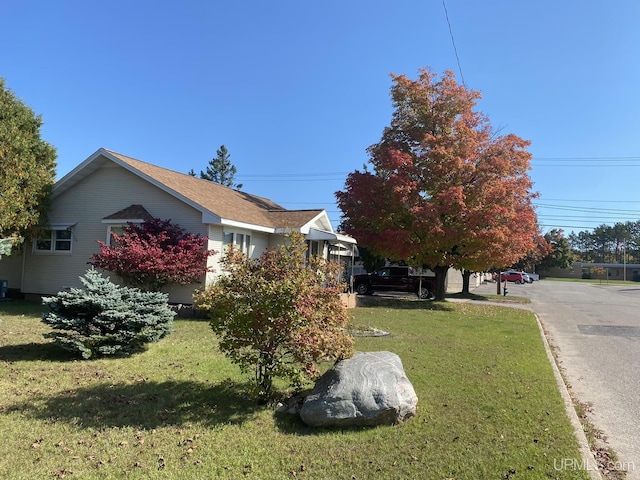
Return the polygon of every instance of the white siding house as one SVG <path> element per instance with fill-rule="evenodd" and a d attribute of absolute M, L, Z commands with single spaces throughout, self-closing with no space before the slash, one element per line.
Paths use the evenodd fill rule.
<path fill-rule="evenodd" d="M 257 257 L 268 247 L 273 247 L 282 241 L 284 232 L 295 230 L 304 234 L 312 243 L 317 236 L 324 239 L 319 243 L 310 244 L 326 253 L 332 244 L 356 246 L 353 238 L 334 232 L 326 212 L 322 210 L 287 210 L 270 200 L 150 164 L 101 148 L 55 184 L 48 220 L 49 231 L 43 236 L 26 242 L 20 254 L 3 258 L 0 264 L 0 279 L 8 279 L 9 288 L 18 289 L 27 296 L 52 295 L 69 286 L 82 286 L 78 278 L 88 270 L 90 257 L 100 251 L 98 240 L 108 243 L 110 230 L 116 231 L 128 222 L 140 222 L 147 218 L 159 218 L 172 221 L 189 232 L 208 237 L 208 248 L 218 252 L 207 261 L 214 271 L 203 277 L 199 285 L 167 287 L 170 302 L 191 304 L 193 291 L 218 275 L 220 257 L 226 243 L 235 243 L 252 257 Z M 112 280 L 117 281 L 115 274 L 110 274 Z"/>

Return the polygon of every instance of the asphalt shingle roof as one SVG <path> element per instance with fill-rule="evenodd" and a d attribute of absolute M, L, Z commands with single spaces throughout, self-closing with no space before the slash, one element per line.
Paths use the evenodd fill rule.
<path fill-rule="evenodd" d="M 201 179 L 141 161 L 109 150 L 105 150 L 110 154 L 139 172 L 151 180 L 161 184 L 181 197 L 224 219 L 250 224 L 273 228 L 296 228 L 304 225 L 322 213 L 323 209 L 305 210 L 288 210 L 268 199 L 230 188 L 217 183 Z"/>
<path fill-rule="evenodd" d="M 104 220 L 112 220 L 133 219 L 137 219 L 150 220 L 154 218 L 142 205 L 132 205 L 125 208 L 108 216 L 104 217 Z"/>

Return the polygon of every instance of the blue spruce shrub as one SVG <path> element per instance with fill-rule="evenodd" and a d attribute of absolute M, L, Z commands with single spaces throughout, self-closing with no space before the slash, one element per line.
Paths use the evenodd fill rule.
<path fill-rule="evenodd" d="M 59 292 L 56 296 L 43 298 L 43 304 L 47 305 L 50 311 L 43 315 L 42 322 L 54 328 L 53 332 L 44 335 L 66 350 L 79 354 L 86 359 L 95 356 L 106 356 L 110 355 L 125 356 L 143 351 L 148 343 L 157 342 L 171 332 L 173 319 L 176 314 L 168 307 L 168 295 L 160 292 L 148 292 L 133 288 L 116 285 L 95 270 L 90 268 L 80 279 L 85 288 L 73 288 Z"/>

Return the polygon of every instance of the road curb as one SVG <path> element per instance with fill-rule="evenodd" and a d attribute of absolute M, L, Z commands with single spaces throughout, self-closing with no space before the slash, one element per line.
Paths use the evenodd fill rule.
<path fill-rule="evenodd" d="M 564 402 L 567 414 L 574 430 L 574 433 L 579 445 L 579 450 L 582 457 L 583 464 L 589 473 L 592 480 L 604 480 L 586 437 L 582 424 L 576 412 L 567 387 L 561 374 L 552 351 L 543 326 L 541 321 L 537 314 L 534 313 L 545 349 L 548 358 L 553 370 L 557 385 Z"/>

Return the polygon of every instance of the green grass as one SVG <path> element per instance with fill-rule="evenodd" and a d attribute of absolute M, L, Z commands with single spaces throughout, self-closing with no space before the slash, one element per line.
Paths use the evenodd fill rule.
<path fill-rule="evenodd" d="M 496 294 L 483 294 L 481 295 L 473 293 L 464 294 L 464 293 L 447 294 L 447 298 L 454 299 L 464 299 L 478 301 L 488 301 L 494 303 L 501 303 L 506 305 L 511 304 L 530 304 L 531 300 L 530 298 L 518 296 L 510 295 L 505 296 Z"/>
<path fill-rule="evenodd" d="M 391 333 L 386 337 L 356 337 L 358 351 L 390 350 L 399 355 L 419 397 L 418 416 L 399 426 L 345 429 L 314 429 L 304 426 L 297 417 L 276 413 L 273 408 L 259 407 L 244 395 L 246 379 L 216 349 L 216 341 L 206 321 L 176 320 L 174 333 L 142 354 L 127 359 L 72 360 L 42 339 L 48 327 L 39 322 L 40 307 L 20 302 L 0 302 L 0 478 L 17 479 L 71 478 L 288 479 L 475 479 L 589 479 L 585 470 L 556 470 L 566 458 L 579 460 L 578 450 L 532 313 L 474 303 L 390 301 L 371 307 L 352 310 L 354 325 L 375 327 Z"/>

